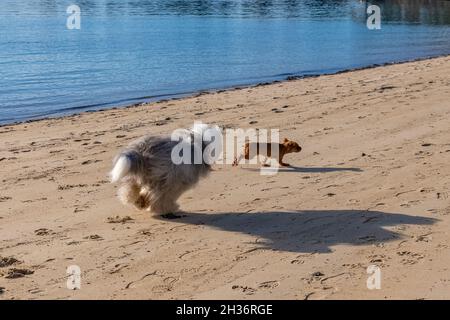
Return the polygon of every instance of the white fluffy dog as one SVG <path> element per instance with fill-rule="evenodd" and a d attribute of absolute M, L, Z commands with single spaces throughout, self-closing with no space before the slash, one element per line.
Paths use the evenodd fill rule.
<path fill-rule="evenodd" d="M 212 159 L 201 156 L 199 161 L 194 161 L 194 155 L 204 152 L 211 140 L 210 136 L 221 132 L 218 127 L 213 127 L 203 124 L 196 124 L 190 129 L 177 130 L 178 141 L 173 139 L 174 135 L 170 136 L 145 136 L 132 143 L 114 158 L 114 166 L 110 174 L 112 183 L 119 182 L 123 183 L 118 192 L 119 199 L 125 204 L 131 204 L 140 210 L 145 209 L 169 217 L 178 211 L 177 199 L 186 191 L 195 186 L 201 178 L 206 176 L 211 170 Z M 181 146 L 191 150 L 191 152 L 185 152 L 192 161 L 177 163 L 173 161 L 174 150 Z"/>

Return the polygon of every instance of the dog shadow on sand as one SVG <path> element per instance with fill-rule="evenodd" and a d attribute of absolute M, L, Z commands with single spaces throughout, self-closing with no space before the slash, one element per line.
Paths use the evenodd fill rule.
<path fill-rule="evenodd" d="M 305 253 L 311 253 L 315 252 L 322 253 L 331 252 L 330 247 L 341 244 L 360 245 L 383 243 L 408 237 L 401 234 L 398 230 L 407 230 L 409 225 L 433 225 L 438 219 L 395 213 L 377 211 L 355 210 L 307 210 L 305 211 L 231 213 L 186 213 L 180 218 L 171 221 L 184 224 L 203 225 L 230 232 L 231 237 L 235 232 L 254 236 L 259 239 L 256 244 L 260 248 L 290 252 Z"/>

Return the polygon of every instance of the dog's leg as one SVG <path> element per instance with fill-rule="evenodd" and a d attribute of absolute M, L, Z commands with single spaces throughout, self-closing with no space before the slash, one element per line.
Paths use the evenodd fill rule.
<path fill-rule="evenodd" d="M 170 193 L 158 196 L 153 198 L 153 200 L 150 205 L 151 207 L 151 211 L 164 217 L 170 219 L 179 218 L 182 217 L 174 214 L 179 211 L 179 207 L 176 201 L 180 195 L 175 192 L 174 193 Z"/>
<path fill-rule="evenodd" d="M 130 204 L 134 206 L 139 210 L 147 209 L 150 205 L 148 198 L 148 192 L 138 184 L 135 180 L 130 180 L 119 189 L 118 194 L 119 198 L 123 204 Z"/>
<path fill-rule="evenodd" d="M 132 181 L 128 181 L 118 189 L 118 196 L 122 203 L 125 204 L 135 204 L 138 199 L 140 198 L 140 194 L 141 188 L 133 179 Z"/>
<path fill-rule="evenodd" d="M 141 210 L 146 210 L 150 211 L 150 200 L 151 194 L 149 190 L 147 188 L 143 187 L 142 187 L 138 198 L 135 202 L 134 204 L 136 207 L 137 208 Z"/>
<path fill-rule="evenodd" d="M 179 213 L 179 207 L 177 203 L 171 200 L 170 199 L 168 203 L 164 203 L 161 207 L 157 208 L 157 211 L 159 211 L 161 217 L 167 219 L 176 219 L 181 218 L 186 216 L 184 215 L 176 214 Z M 169 200 L 164 200 L 167 201 Z"/>

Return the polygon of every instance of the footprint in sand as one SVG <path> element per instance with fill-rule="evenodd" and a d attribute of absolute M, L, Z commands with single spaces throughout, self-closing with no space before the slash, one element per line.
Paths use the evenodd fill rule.
<path fill-rule="evenodd" d="M 159 121 L 155 122 L 155 125 L 158 126 L 162 126 L 167 124 L 169 122 L 165 121 Z"/>
<path fill-rule="evenodd" d="M 359 237 L 358 239 L 358 243 L 371 243 L 377 241 L 377 240 L 376 236 L 372 235 L 366 235 L 368 236 Z"/>
<path fill-rule="evenodd" d="M 35 294 L 41 293 L 44 291 L 38 288 L 33 288 L 27 291 L 30 292 L 28 293 Z"/>
<path fill-rule="evenodd" d="M 51 230 L 46 228 L 41 228 L 36 230 L 35 229 L 34 233 L 39 236 L 43 236 L 52 234 L 55 233 Z"/>
<path fill-rule="evenodd" d="M 83 188 L 89 186 L 86 184 L 82 184 L 72 185 L 68 184 L 66 185 L 60 185 L 58 186 L 58 190 L 69 190 L 75 188 Z"/>
<path fill-rule="evenodd" d="M 25 277 L 26 275 L 30 275 L 34 273 L 35 272 L 29 269 L 22 269 L 12 268 L 10 269 L 9 269 L 5 277 L 5 278 L 9 279 L 13 279 Z"/>
<path fill-rule="evenodd" d="M 396 253 L 400 256 L 405 258 L 401 260 L 401 263 L 405 265 L 412 265 L 417 263 L 422 259 L 425 257 L 425 256 L 421 254 L 415 253 L 408 251 L 400 251 Z"/>
<path fill-rule="evenodd" d="M 76 213 L 82 212 L 85 211 L 85 210 L 90 208 L 91 207 L 87 204 L 83 204 L 85 205 L 75 205 L 74 208 L 73 212 Z"/>
<path fill-rule="evenodd" d="M 8 267 L 16 264 L 20 264 L 21 262 L 17 259 L 13 257 L 1 257 L 0 255 L 0 268 Z"/>
<path fill-rule="evenodd" d="M 108 217 L 107 220 L 108 223 L 122 223 L 122 224 L 126 223 L 130 221 L 131 221 L 135 220 L 133 219 L 129 216 L 122 217 L 118 216 L 114 216 L 116 217 Z"/>
<path fill-rule="evenodd" d="M 82 244 L 80 243 L 82 242 L 78 241 L 72 240 L 74 241 L 67 242 L 66 245 L 77 245 Z"/>
<path fill-rule="evenodd" d="M 259 284 L 258 287 L 261 289 L 273 289 L 279 286 L 279 282 L 277 281 L 267 281 Z"/>
<path fill-rule="evenodd" d="M 88 165 L 88 164 L 101 162 L 103 160 L 88 160 L 84 161 L 80 164 L 83 165 Z"/>
<path fill-rule="evenodd" d="M 415 242 L 431 242 L 433 238 L 432 238 L 431 234 L 426 234 L 428 235 L 424 235 L 416 236 L 414 239 Z"/>
<path fill-rule="evenodd" d="M 128 264 L 116 264 L 113 269 L 112 268 L 109 272 L 109 274 L 114 274 L 119 272 L 123 269 L 129 266 Z"/>
<path fill-rule="evenodd" d="M 384 266 L 384 264 L 388 258 L 384 255 L 383 254 L 377 255 L 379 254 L 376 254 L 368 256 L 369 262 L 371 264 L 376 264 L 380 266 Z"/>
<path fill-rule="evenodd" d="M 92 235 L 91 235 L 84 237 L 83 238 L 83 239 L 90 240 L 103 240 L 103 237 L 100 236 L 96 234 Z"/>
<path fill-rule="evenodd" d="M 251 295 L 255 294 L 257 290 L 253 288 L 247 286 L 233 285 L 232 288 L 232 290 L 238 290 L 247 295 Z"/>
<path fill-rule="evenodd" d="M 437 200 L 438 199 L 447 199 L 448 197 L 448 193 L 446 192 L 440 192 L 436 193 Z"/>
<path fill-rule="evenodd" d="M 270 110 L 275 113 L 282 113 L 285 111 L 281 110 L 277 109 L 278 108 L 274 108 Z"/>
<path fill-rule="evenodd" d="M 46 197 L 42 197 L 44 198 L 32 199 L 20 201 L 23 203 L 31 203 L 41 201 L 46 201 L 47 199 Z"/>
<path fill-rule="evenodd" d="M 144 230 L 140 230 L 138 233 L 138 234 L 146 236 L 152 236 L 155 234 L 149 229 L 142 229 Z"/>
<path fill-rule="evenodd" d="M 173 291 L 173 288 L 174 284 L 180 279 L 173 277 L 167 277 L 163 280 L 164 284 L 154 286 L 152 289 L 152 292 L 155 293 L 165 293 L 171 291 Z"/>

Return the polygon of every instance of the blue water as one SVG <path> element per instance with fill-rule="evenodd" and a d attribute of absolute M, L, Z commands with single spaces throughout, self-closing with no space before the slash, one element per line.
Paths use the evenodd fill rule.
<path fill-rule="evenodd" d="M 377 64 L 450 54 L 450 1 L 415 0 L 395 1 L 371 1 L 382 8 L 382 30 L 369 30 L 366 26 L 366 8 L 368 4 L 364 1 L 288 0 L 210 0 L 140 0 L 75 0 L 69 1 L 39 0 L 2 0 L 0 6 L 0 123 L 8 123 L 43 117 L 54 116 L 160 99 L 193 92 L 284 79 L 288 76 L 328 73 Z M 81 30 L 69 30 L 66 26 L 66 8 L 71 4 L 78 4 L 81 9 Z"/>

